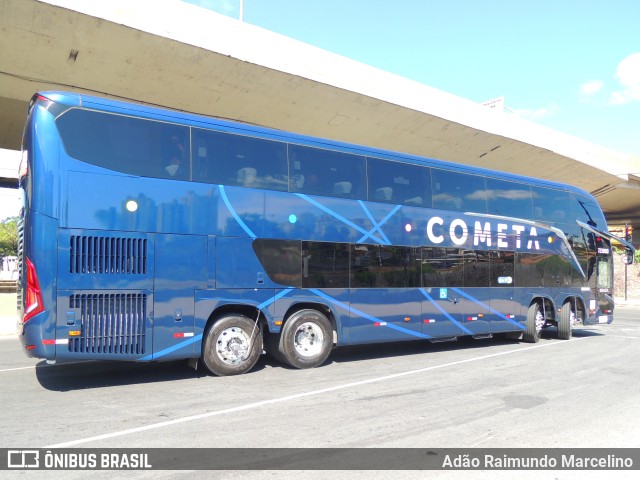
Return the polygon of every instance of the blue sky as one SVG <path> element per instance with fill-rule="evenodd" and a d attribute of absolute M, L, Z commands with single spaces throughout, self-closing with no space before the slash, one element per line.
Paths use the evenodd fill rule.
<path fill-rule="evenodd" d="M 515 114 L 547 126 L 623 152 L 640 155 L 640 0 L 483 0 L 244 0 L 244 21 L 477 102 L 504 96 L 506 106 Z M 233 17 L 238 18 L 240 0 L 184 0 Z"/>

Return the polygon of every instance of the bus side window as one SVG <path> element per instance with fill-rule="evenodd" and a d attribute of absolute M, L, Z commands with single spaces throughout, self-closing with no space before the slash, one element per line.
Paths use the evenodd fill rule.
<path fill-rule="evenodd" d="M 423 247 L 422 252 L 422 287 L 463 287 L 463 250 L 449 248 L 429 247 Z"/>
<path fill-rule="evenodd" d="M 464 287 L 486 287 L 490 286 L 490 280 L 491 276 L 490 271 L 490 251 L 464 251 Z"/>
<path fill-rule="evenodd" d="M 121 115 L 109 114 L 88 110 L 70 109 L 56 120 L 67 153 L 74 158 L 98 166 L 123 173 L 145 177 L 190 179 L 188 130 L 186 127 Z"/>
<path fill-rule="evenodd" d="M 188 129 L 184 127 L 172 126 L 165 126 L 162 130 L 163 147 L 162 150 L 162 171 L 159 177 L 180 180 L 190 180 L 190 154 Z"/>
<path fill-rule="evenodd" d="M 350 284 L 351 288 L 414 288 L 420 286 L 421 258 L 421 248 L 356 244 L 352 246 L 351 257 Z"/>
<path fill-rule="evenodd" d="M 349 288 L 350 245 L 346 243 L 316 242 L 302 241 L 302 288 Z"/>
<path fill-rule="evenodd" d="M 209 162 L 207 156 L 208 149 L 206 143 L 193 142 L 193 180 L 199 182 L 205 182 L 209 175 Z"/>
<path fill-rule="evenodd" d="M 430 168 L 416 165 L 411 165 L 367 157 L 368 186 L 368 200 L 373 201 L 408 205 L 412 206 L 431 207 L 431 186 Z"/>
<path fill-rule="evenodd" d="M 487 211 L 485 180 L 483 176 L 466 174 L 432 168 L 432 173 L 433 208 L 465 212 L 486 213 Z"/>
<path fill-rule="evenodd" d="M 292 240 L 256 239 L 253 243 L 253 248 L 258 258 L 269 278 L 273 281 L 282 285 L 293 287 L 301 287 L 302 282 L 301 261 L 301 242 Z"/>
<path fill-rule="evenodd" d="M 491 287 L 514 287 L 514 253 L 506 251 L 490 251 L 490 270 L 491 274 L 490 283 Z"/>
<path fill-rule="evenodd" d="M 291 167 L 289 182 L 289 190 L 293 192 L 349 198 L 366 199 L 365 158 L 361 156 L 327 150 L 296 145 L 289 145 L 289 152 Z"/>
<path fill-rule="evenodd" d="M 499 180 L 491 178 L 486 178 L 486 188 L 487 208 L 489 214 L 506 216 L 520 218 L 532 218 L 533 214 L 532 198 L 532 194 L 530 186 L 515 182 Z"/>
<path fill-rule="evenodd" d="M 515 252 L 514 279 L 514 286 L 519 287 L 543 287 L 544 262 L 547 256 L 543 254 L 537 254 L 523 253 Z"/>
<path fill-rule="evenodd" d="M 261 139 L 228 133 L 194 129 L 194 156 L 196 160 L 196 180 L 202 182 L 253 188 L 262 188 L 272 190 L 286 191 L 288 170 L 285 143 Z"/>
<path fill-rule="evenodd" d="M 532 189 L 534 219 L 550 222 L 570 223 L 570 196 L 568 192 L 555 189 L 533 186 Z"/>

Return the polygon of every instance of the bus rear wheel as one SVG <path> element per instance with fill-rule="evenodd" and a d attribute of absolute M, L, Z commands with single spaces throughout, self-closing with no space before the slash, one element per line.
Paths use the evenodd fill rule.
<path fill-rule="evenodd" d="M 562 306 L 557 327 L 558 331 L 558 338 L 562 340 L 569 340 L 572 336 L 573 324 L 575 320 L 575 314 L 572 309 L 570 302 L 566 302 Z"/>
<path fill-rule="evenodd" d="M 295 313 L 286 321 L 281 334 L 278 349 L 279 357 L 292 366 L 300 369 L 317 367 L 325 362 L 331 351 L 333 339 L 333 330 L 330 322 L 325 315 L 315 309 L 304 309 Z"/>
<path fill-rule="evenodd" d="M 538 343 L 541 337 L 541 332 L 545 322 L 544 315 L 540 307 L 539 303 L 535 302 L 528 308 L 525 330 L 523 333 L 523 340 L 528 343 Z"/>
<path fill-rule="evenodd" d="M 262 350 L 262 337 L 259 326 L 246 316 L 238 314 L 228 314 L 219 318 L 208 328 L 203 345 L 202 359 L 207 369 L 212 373 L 219 376 L 225 376 L 243 374 L 250 370 L 256 363 Z"/>

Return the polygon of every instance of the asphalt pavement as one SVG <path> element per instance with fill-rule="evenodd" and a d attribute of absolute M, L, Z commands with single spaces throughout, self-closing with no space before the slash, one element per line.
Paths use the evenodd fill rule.
<path fill-rule="evenodd" d="M 187 367 L 186 362 L 156 363 L 83 362 L 52 365 L 24 356 L 14 335 L 0 338 L 0 424 L 4 446 L 31 448 L 89 448 L 204 447 L 273 448 L 314 447 L 465 448 L 640 448 L 640 419 L 637 414 L 640 403 L 640 307 L 620 306 L 614 324 L 577 329 L 571 341 L 557 340 L 552 329 L 535 345 L 501 339 L 477 340 L 439 344 L 418 342 L 352 347 L 335 350 L 326 365 L 310 370 L 296 370 L 280 365 L 267 356 L 262 356 L 253 372 L 237 377 L 214 377 Z M 403 478 L 547 478 L 552 479 L 635 478 L 627 471 L 593 472 L 498 472 L 405 471 Z M 272 471 L 216 471 L 189 473 L 194 478 L 279 478 L 288 479 L 327 478 L 327 472 Z M 395 477 L 399 472 L 336 472 L 330 474 L 333 479 L 364 478 L 368 480 Z M 157 471 L 149 473 L 148 478 L 181 478 L 186 472 Z M 52 472 L 32 472 L 40 478 L 61 478 Z M 123 472 L 101 472 L 102 478 L 119 478 Z M 65 472 L 64 478 L 84 478 L 81 472 Z"/>

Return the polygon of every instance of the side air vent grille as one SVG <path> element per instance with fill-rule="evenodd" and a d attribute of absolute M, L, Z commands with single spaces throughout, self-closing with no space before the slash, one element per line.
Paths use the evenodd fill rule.
<path fill-rule="evenodd" d="M 89 274 L 138 274 L 143 275 L 147 273 L 147 239 L 88 236 L 70 236 L 70 273 Z"/>
<path fill-rule="evenodd" d="M 140 293 L 124 293 L 120 294 L 79 294 L 70 296 L 69 308 L 76 311 L 79 315 L 81 322 L 81 336 L 69 338 L 69 351 L 77 353 L 119 354 L 128 355 L 145 353 L 145 322 L 147 311 L 147 295 Z"/>

